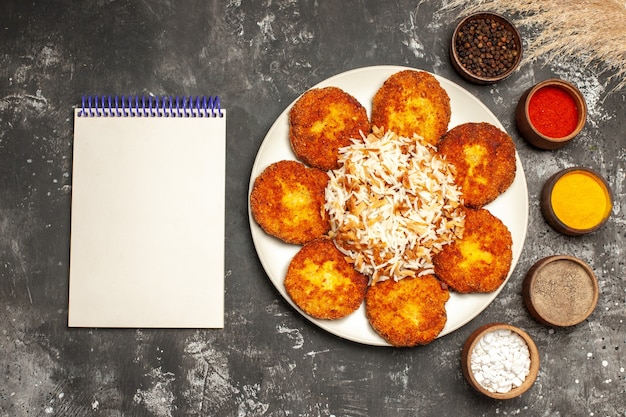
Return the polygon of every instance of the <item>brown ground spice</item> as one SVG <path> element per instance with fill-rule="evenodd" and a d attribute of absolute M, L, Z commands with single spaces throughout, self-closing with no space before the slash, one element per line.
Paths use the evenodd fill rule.
<path fill-rule="evenodd" d="M 569 260 L 557 260 L 546 265 L 540 270 L 535 278 L 533 289 L 533 306 L 546 321 L 553 323 L 577 322 L 584 319 L 594 301 L 594 287 L 592 279 L 584 269 L 576 263 Z"/>

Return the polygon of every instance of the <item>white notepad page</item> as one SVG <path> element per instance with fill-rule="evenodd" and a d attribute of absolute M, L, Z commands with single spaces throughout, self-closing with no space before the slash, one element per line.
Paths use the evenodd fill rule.
<path fill-rule="evenodd" d="M 71 239 L 68 326 L 74 327 L 191 328 L 222 328 L 224 323 L 224 230 L 226 115 L 222 117 L 80 117 L 76 108 L 73 157 Z"/>

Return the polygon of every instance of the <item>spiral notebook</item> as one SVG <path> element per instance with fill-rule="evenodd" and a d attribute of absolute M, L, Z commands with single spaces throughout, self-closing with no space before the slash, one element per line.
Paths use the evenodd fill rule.
<path fill-rule="evenodd" d="M 68 326 L 73 327 L 194 328 L 223 328 L 224 280 L 224 230 L 226 115 L 217 96 L 177 98 L 131 97 L 84 97 L 81 106 L 74 111 L 74 130 Z"/>

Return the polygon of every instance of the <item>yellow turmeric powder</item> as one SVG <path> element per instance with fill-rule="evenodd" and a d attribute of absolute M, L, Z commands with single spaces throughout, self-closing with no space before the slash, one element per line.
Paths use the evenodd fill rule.
<path fill-rule="evenodd" d="M 591 229 L 601 223 L 609 214 L 612 209 L 611 199 L 608 191 L 603 182 L 594 175 L 586 171 L 576 170 L 566 174 L 557 181 L 553 188 L 551 195 L 551 202 L 552 208 L 557 218 L 568 227 L 581 230 Z"/>

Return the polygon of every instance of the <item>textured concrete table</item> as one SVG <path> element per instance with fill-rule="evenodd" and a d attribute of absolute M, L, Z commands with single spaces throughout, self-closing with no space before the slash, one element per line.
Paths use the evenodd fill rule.
<path fill-rule="evenodd" d="M 569 60 L 528 64 L 504 82 L 490 86 L 475 86 L 462 81 L 449 64 L 447 47 L 457 12 L 440 13 L 440 2 L 381 1 L 317 2 L 167 1 L 55 2 L 6 0 L 0 6 L 0 416 L 444 416 L 481 415 L 617 416 L 626 414 L 626 290 L 624 256 L 626 221 L 623 211 L 626 149 L 623 125 L 626 103 L 623 91 L 609 92 L 614 84 Z M 514 138 L 526 174 L 529 196 L 529 224 L 524 249 L 512 277 L 494 302 L 469 324 L 425 347 L 404 349 L 367 346 L 342 339 L 316 327 L 294 310 L 276 291 L 261 266 L 251 238 L 247 210 L 247 192 L 253 161 L 266 132 L 285 107 L 307 88 L 328 77 L 353 68 L 383 64 L 402 65 L 428 70 L 454 81 L 484 101 Z M 67 327 L 68 275 L 72 169 L 72 109 L 84 94 L 116 94 L 219 94 L 228 113 L 226 221 L 225 328 L 221 330 L 71 329 Z M 492 401 L 476 394 L 462 378 L 459 355 L 466 337 L 481 324 L 500 320 L 524 328 L 536 340 L 542 359 L 538 380 L 528 393 L 507 402 Z M 559 253 L 574 255 L 588 262 L 598 277 L 601 294 L 597 308 L 587 321 L 572 328 L 553 330 L 532 320 L 522 302 L 521 284 L 526 271 L 538 258 Z M 615 206 L 609 223 L 592 235 L 572 239 L 555 233 L 543 220 L 537 200 L 543 183 L 554 171 L 577 164 L 596 169 L 607 178 L 615 194 Z M 555 76 L 574 82 L 583 91 L 589 106 L 588 126 L 575 141 L 559 151 L 542 151 L 528 146 L 516 130 L 513 113 L 519 96 L 536 81 Z"/>

